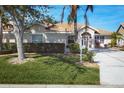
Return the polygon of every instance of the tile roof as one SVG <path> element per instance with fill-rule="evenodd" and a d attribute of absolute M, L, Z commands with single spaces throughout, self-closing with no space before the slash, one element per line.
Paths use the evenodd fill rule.
<path fill-rule="evenodd" d="M 98 29 L 98 33 L 101 35 L 111 35 L 112 33 L 112 32 L 100 29 Z"/>
<path fill-rule="evenodd" d="M 50 30 L 57 31 L 61 31 L 59 32 L 63 31 L 68 32 L 72 32 L 74 29 L 74 24 L 62 23 L 57 23 L 59 24 L 55 24 L 55 26 L 51 27 Z M 77 24 L 77 29 L 79 29 L 82 25 L 81 24 Z"/>
<path fill-rule="evenodd" d="M 62 32 L 60 31 L 72 32 L 74 29 L 74 24 L 62 23 L 63 24 L 59 23 L 57 24 L 51 28 L 50 29 L 50 30 L 57 31 L 57 32 L 59 31 Z M 97 32 L 102 35 L 111 35 L 112 33 L 112 32 L 100 29 L 97 29 Z M 77 29 L 80 29 L 81 27 L 85 27 L 85 25 L 77 24 Z"/>
<path fill-rule="evenodd" d="M 59 23 L 55 24 L 56 25 L 49 27 L 51 28 L 44 30 L 47 32 L 51 31 L 58 32 L 70 32 L 74 31 L 74 24 L 62 23 Z M 100 29 L 96 29 L 99 34 L 104 35 L 111 35 L 112 32 L 111 32 L 104 30 Z M 77 29 L 80 29 L 85 27 L 85 25 L 81 24 L 77 24 Z M 4 31 L 12 31 L 12 28 L 8 28 L 10 29 L 4 29 Z M 46 28 L 48 26 L 41 24 L 38 25 L 40 26 L 42 26 Z M 37 25 L 39 24 L 35 24 Z M 34 24 L 34 26 L 35 26 L 35 25 Z M 91 28 L 91 27 L 90 26 L 90 28 Z"/>

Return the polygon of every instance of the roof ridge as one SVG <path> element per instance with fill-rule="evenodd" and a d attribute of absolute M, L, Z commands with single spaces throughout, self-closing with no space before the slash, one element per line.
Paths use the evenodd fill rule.
<path fill-rule="evenodd" d="M 124 23 L 122 23 L 121 24 L 124 28 Z"/>
<path fill-rule="evenodd" d="M 58 24 L 75 24 L 73 23 L 69 23 L 66 22 L 62 23 L 55 23 Z M 85 24 L 77 23 L 79 25 L 83 25 Z"/>

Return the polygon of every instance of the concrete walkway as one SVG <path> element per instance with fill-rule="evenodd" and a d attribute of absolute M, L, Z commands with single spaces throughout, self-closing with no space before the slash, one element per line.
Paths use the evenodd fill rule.
<path fill-rule="evenodd" d="M 94 58 L 95 61 L 99 63 L 98 64 L 100 65 L 100 83 L 103 85 L 120 85 L 124 86 L 124 52 L 122 51 L 117 51 L 110 50 L 106 51 L 101 51 L 97 52 L 96 56 Z"/>
<path fill-rule="evenodd" d="M 48 84 L 50 85 L 44 84 L 0 84 L 0 88 L 123 88 L 123 86 L 109 85 L 56 85 Z"/>

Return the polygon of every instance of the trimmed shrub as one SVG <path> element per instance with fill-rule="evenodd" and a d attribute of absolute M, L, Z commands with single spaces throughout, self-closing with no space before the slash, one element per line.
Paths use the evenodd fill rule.
<path fill-rule="evenodd" d="M 93 60 L 94 52 L 89 51 L 87 54 L 87 56 L 90 62 L 94 61 Z"/>
<path fill-rule="evenodd" d="M 31 52 L 44 53 L 64 53 L 65 44 L 63 43 L 25 43 L 24 46 L 24 51 L 27 52 Z"/>
<path fill-rule="evenodd" d="M 0 55 L 7 54 L 15 53 L 15 51 L 9 50 L 2 50 L 4 51 L 0 51 Z"/>
<path fill-rule="evenodd" d="M 83 61 L 89 61 L 88 57 L 85 53 L 82 58 Z"/>
<path fill-rule="evenodd" d="M 87 48 L 85 48 L 81 51 L 83 51 L 83 59 L 82 57 L 83 61 L 87 61 L 92 62 L 93 60 L 94 52 L 90 51 L 89 52 Z"/>
<path fill-rule="evenodd" d="M 79 45 L 78 43 L 72 43 L 68 45 L 68 46 L 70 50 L 70 52 L 75 53 L 79 53 L 80 52 Z"/>
<path fill-rule="evenodd" d="M 12 43 L 4 43 L 2 47 L 3 51 L 9 51 L 7 50 L 11 51 L 9 50 L 13 51 L 16 51 L 16 44 Z"/>
<path fill-rule="evenodd" d="M 83 54 L 85 54 L 89 51 L 87 50 L 89 49 L 85 48 L 83 49 L 82 50 Z"/>

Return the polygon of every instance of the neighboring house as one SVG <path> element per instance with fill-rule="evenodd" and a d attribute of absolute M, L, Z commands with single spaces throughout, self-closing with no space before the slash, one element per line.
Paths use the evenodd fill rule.
<path fill-rule="evenodd" d="M 37 24 L 34 25 L 28 29 L 24 32 L 24 41 L 22 42 L 27 43 L 64 43 L 65 45 L 65 49 L 66 47 L 69 43 L 73 43 L 74 41 L 74 26 L 73 24 L 61 23 L 63 24 L 59 23 L 54 26 L 50 27 L 50 28 L 45 25 Z M 86 26 L 78 24 L 77 26 L 78 32 L 78 38 L 77 43 L 79 43 L 82 47 L 83 48 L 88 47 L 90 49 L 102 47 L 106 47 L 104 46 L 107 45 L 111 42 L 111 32 L 99 29 L 96 29 L 90 26 Z M 4 31 L 3 40 L 4 43 L 8 42 L 11 43 L 15 43 L 15 38 L 13 34 L 13 31 Z M 87 30 L 85 29 L 86 27 L 87 29 Z"/>
<path fill-rule="evenodd" d="M 118 40 L 117 43 L 118 46 L 124 46 L 124 23 L 122 23 L 119 27 L 117 31 L 117 33 L 121 34 L 122 35 L 122 39 Z"/>

